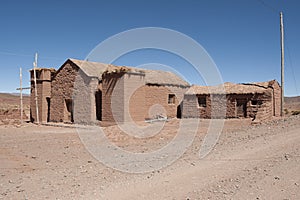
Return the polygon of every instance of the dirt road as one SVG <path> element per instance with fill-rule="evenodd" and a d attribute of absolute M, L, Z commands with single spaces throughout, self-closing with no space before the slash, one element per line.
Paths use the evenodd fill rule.
<path fill-rule="evenodd" d="M 247 121 L 227 120 L 222 134 L 217 144 L 211 153 L 203 159 L 199 159 L 199 150 L 208 123 L 204 122 L 193 143 L 181 158 L 177 160 L 171 165 L 165 168 L 142 174 L 133 174 L 121 172 L 107 167 L 92 157 L 82 144 L 75 130 L 70 128 L 49 127 L 29 125 L 19 128 L 11 126 L 0 126 L 0 198 L 7 199 L 300 199 L 300 117 L 296 116 L 287 119 L 274 121 L 264 125 L 248 125 Z M 137 145 L 137 141 L 117 138 L 119 145 L 128 149 L 141 148 L 146 145 L 148 149 L 165 143 L 170 135 L 177 131 L 171 129 L 177 126 L 178 121 L 168 123 L 166 140 L 162 140 L 161 136 L 157 139 L 152 139 L 150 143 Z M 109 127 L 107 131 L 116 132 L 115 127 Z"/>

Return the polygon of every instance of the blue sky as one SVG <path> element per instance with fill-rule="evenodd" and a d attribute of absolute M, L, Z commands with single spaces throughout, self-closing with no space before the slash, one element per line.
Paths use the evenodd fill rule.
<path fill-rule="evenodd" d="M 175 0 L 171 1 L 161 0 L 142 1 L 138 0 L 83 1 L 69 0 L 60 1 L 22 0 L 2 0 L 0 8 L 0 70 L 0 92 L 16 92 L 15 88 L 19 87 L 19 67 L 23 68 L 24 86 L 29 86 L 29 77 L 28 70 L 32 68 L 35 52 L 39 53 L 38 66 L 59 68 L 67 58 L 85 59 L 91 50 L 101 42 L 111 36 L 130 29 L 144 27 L 161 27 L 178 31 L 192 38 L 204 47 L 216 64 L 220 72 L 224 82 L 255 82 L 275 79 L 280 82 L 280 45 L 279 10 L 284 12 L 286 54 L 285 89 L 286 96 L 293 96 L 300 95 L 300 82 L 299 78 L 300 70 L 300 42 L 299 38 L 300 32 L 300 0 Z M 190 83 L 203 84 L 201 78 L 193 76 L 193 72 L 185 61 L 165 52 L 150 50 L 133 52 L 118 59 L 114 64 L 136 66 L 146 63 L 159 63 L 171 66 L 181 73 Z"/>

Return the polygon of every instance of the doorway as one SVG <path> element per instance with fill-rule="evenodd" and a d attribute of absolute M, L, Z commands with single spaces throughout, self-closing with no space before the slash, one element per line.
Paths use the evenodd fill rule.
<path fill-rule="evenodd" d="M 245 99 L 236 99 L 236 117 L 237 117 L 240 118 L 238 117 L 246 118 L 247 116 L 247 100 Z"/>
<path fill-rule="evenodd" d="M 178 105 L 177 108 L 177 117 L 178 119 L 182 118 L 182 103 Z"/>
<path fill-rule="evenodd" d="M 65 105 L 64 118 L 64 122 L 72 122 L 72 123 L 74 122 L 73 113 L 73 100 L 71 99 L 65 99 Z"/>
<path fill-rule="evenodd" d="M 97 90 L 95 94 L 96 108 L 96 119 L 100 121 L 102 120 L 102 92 L 103 91 L 99 90 L 98 91 Z"/>
<path fill-rule="evenodd" d="M 47 105 L 47 122 L 50 122 L 50 97 L 46 97 Z"/>

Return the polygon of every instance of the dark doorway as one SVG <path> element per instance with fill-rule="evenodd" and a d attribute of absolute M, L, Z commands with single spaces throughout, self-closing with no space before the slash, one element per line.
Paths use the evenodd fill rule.
<path fill-rule="evenodd" d="M 65 112 L 64 121 L 67 122 L 74 122 L 73 113 L 73 100 L 71 99 L 65 99 Z"/>
<path fill-rule="evenodd" d="M 46 97 L 47 105 L 47 122 L 50 122 L 50 98 L 48 97 Z"/>
<path fill-rule="evenodd" d="M 237 99 L 236 102 L 236 116 L 238 117 L 242 117 L 246 118 L 247 116 L 247 100 L 245 99 Z"/>
<path fill-rule="evenodd" d="M 101 121 L 102 119 L 102 92 L 103 91 L 100 90 L 96 91 L 95 95 L 96 107 L 96 116 L 97 120 Z"/>
<path fill-rule="evenodd" d="M 178 105 L 177 108 L 177 118 L 182 118 L 182 103 Z"/>

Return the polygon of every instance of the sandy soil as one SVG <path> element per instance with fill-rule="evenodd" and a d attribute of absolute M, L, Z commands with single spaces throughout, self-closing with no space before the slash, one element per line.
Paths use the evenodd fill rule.
<path fill-rule="evenodd" d="M 0 93 L 0 125 L 16 124 L 20 123 L 20 115 L 21 111 L 20 106 L 20 97 L 17 95 L 12 94 Z M 30 96 L 24 94 L 23 99 L 23 120 L 29 120 L 30 114 Z"/>
<path fill-rule="evenodd" d="M 171 165 L 165 168 L 146 173 L 136 174 L 123 172 L 107 167 L 92 156 L 83 145 L 75 129 L 58 127 L 40 126 L 29 124 L 21 126 L 6 125 L 0 127 L 0 199 L 282 199 L 300 199 L 300 116 L 293 116 L 283 120 L 276 120 L 263 125 L 250 125 L 250 120 L 227 120 L 222 134 L 216 146 L 205 159 L 199 159 L 199 150 L 209 124 L 209 120 L 201 120 L 201 125 L 192 144 L 183 155 Z M 148 140 L 133 139 L 123 133 L 116 127 L 106 127 L 105 131 L 112 142 L 129 151 L 143 152 L 158 149 L 169 142 L 174 136 L 181 120 L 172 120 L 167 123 L 161 133 Z"/>

